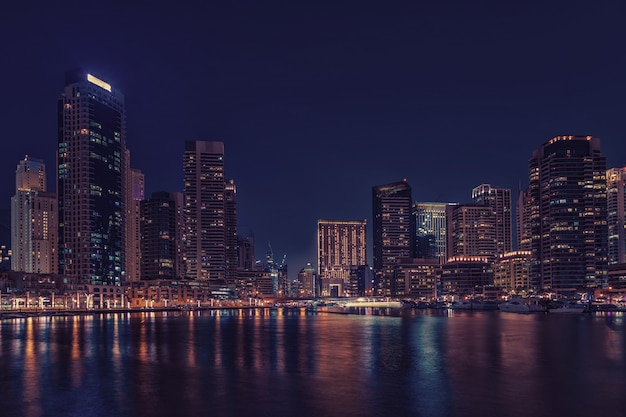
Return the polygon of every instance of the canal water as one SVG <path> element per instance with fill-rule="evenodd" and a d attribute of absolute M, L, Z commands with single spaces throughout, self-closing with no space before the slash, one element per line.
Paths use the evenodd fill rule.
<path fill-rule="evenodd" d="M 626 332 L 623 312 L 591 315 L 521 315 L 497 312 L 466 312 L 415 310 L 398 315 L 353 315 L 314 313 L 296 309 L 262 309 L 167 313 L 132 313 L 66 317 L 43 317 L 0 321 L 0 417 L 78 416 L 300 416 L 460 416 L 626 416 Z"/>

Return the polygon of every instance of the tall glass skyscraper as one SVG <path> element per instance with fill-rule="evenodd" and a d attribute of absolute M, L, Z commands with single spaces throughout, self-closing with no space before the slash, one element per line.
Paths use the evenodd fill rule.
<path fill-rule="evenodd" d="M 416 239 L 424 241 L 431 235 L 434 239 L 435 250 L 433 255 L 438 259 L 440 264 L 446 263 L 447 259 L 446 214 L 446 203 L 428 202 L 415 202 L 412 214 L 415 218 L 416 232 Z M 416 256 L 419 258 L 425 258 L 431 256 L 424 256 L 423 250 L 421 250 L 420 245 L 416 243 L 418 247 Z"/>
<path fill-rule="evenodd" d="M 606 161 L 600 150 L 600 139 L 589 136 L 556 136 L 534 152 L 529 162 L 529 185 L 526 209 L 530 223 L 532 260 L 531 269 L 531 285 L 536 289 L 548 289 L 567 292 L 586 288 L 605 287 L 607 282 L 607 248 L 608 244 L 607 227 Z"/>
<path fill-rule="evenodd" d="M 66 72 L 64 94 L 58 102 L 57 190 L 59 203 L 59 274 L 78 277 L 89 283 L 119 285 L 124 278 L 124 241 L 125 133 L 125 115 L 123 94 L 108 83 L 81 69 Z"/>

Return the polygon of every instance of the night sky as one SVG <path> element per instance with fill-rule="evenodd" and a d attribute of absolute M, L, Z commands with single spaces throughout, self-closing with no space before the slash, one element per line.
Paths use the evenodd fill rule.
<path fill-rule="evenodd" d="M 219 140 L 225 143 L 226 175 L 238 184 L 239 234 L 255 234 L 257 258 L 263 257 L 270 240 L 277 259 L 286 253 L 291 277 L 307 262 L 315 263 L 316 219 L 368 220 L 368 256 L 371 260 L 371 186 L 408 179 L 416 201 L 469 202 L 472 187 L 484 183 L 517 189 L 527 185 L 527 163 L 533 150 L 559 133 L 600 136 L 608 167 L 626 165 L 626 5 L 620 1 L 481 2 L 475 1 L 197 1 L 14 1 L 0 11 L 1 157 L 0 209 L 9 209 L 17 162 L 27 154 L 47 162 L 50 189 L 55 190 L 56 108 L 67 68 L 83 67 L 124 92 L 127 112 L 127 144 L 132 154 L 132 165 L 145 173 L 147 197 L 154 191 L 182 191 L 182 157 L 185 140 Z"/>

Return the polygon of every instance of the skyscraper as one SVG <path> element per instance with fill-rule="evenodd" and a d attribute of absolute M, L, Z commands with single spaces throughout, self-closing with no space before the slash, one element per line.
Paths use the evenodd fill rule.
<path fill-rule="evenodd" d="M 45 192 L 47 185 L 44 161 L 27 157 L 18 163 L 16 174 L 16 194 L 11 200 L 11 246 L 12 250 L 11 269 L 15 271 L 21 271 L 33 273 L 44 273 L 48 274 L 57 272 L 57 200 L 54 194 Z"/>
<path fill-rule="evenodd" d="M 92 284 L 120 284 L 124 277 L 125 209 L 125 115 L 123 94 L 108 83 L 78 68 L 66 73 L 64 94 L 58 102 L 58 114 L 57 189 L 59 204 L 59 273 L 80 278 Z"/>
<path fill-rule="evenodd" d="M 448 258 L 457 257 L 478 257 L 493 261 L 496 256 L 495 214 L 490 206 L 466 204 L 461 205 L 455 204 L 450 204 L 446 206 L 447 212 L 447 224 L 446 228 L 448 241 L 447 246 L 448 254 Z"/>
<path fill-rule="evenodd" d="M 482 184 L 472 189 L 472 199 L 475 204 L 484 205 L 490 207 L 493 213 L 495 223 L 494 224 L 495 241 L 496 245 L 495 250 L 495 256 L 510 252 L 512 249 L 512 210 L 511 189 L 499 187 L 494 187 L 489 184 Z"/>
<path fill-rule="evenodd" d="M 226 258 L 225 195 L 224 158 L 224 146 L 223 142 L 187 141 L 185 145 L 184 160 L 184 197 L 186 276 L 191 279 L 208 280 L 210 284 L 224 285 L 226 276 Z"/>
<path fill-rule="evenodd" d="M 529 251 L 531 250 L 531 236 L 532 238 L 530 207 L 529 203 L 528 190 L 520 190 L 517 202 L 516 220 L 517 238 L 517 246 L 518 250 Z"/>
<path fill-rule="evenodd" d="M 182 259 L 180 226 L 182 222 L 180 218 L 182 214 L 180 207 L 182 203 L 182 197 L 180 193 L 154 192 L 150 198 L 141 202 L 141 278 L 145 280 L 166 279 L 173 279 L 182 278 Z"/>
<path fill-rule="evenodd" d="M 607 188 L 607 206 L 608 240 L 608 264 L 626 263 L 626 167 L 624 168 L 614 168 L 607 170 L 606 174 Z"/>
<path fill-rule="evenodd" d="M 140 222 L 141 216 L 140 203 L 145 199 L 144 190 L 144 176 L 141 170 L 130 168 L 130 153 L 127 149 L 126 154 L 126 182 L 125 204 L 126 210 L 125 227 L 126 229 L 125 234 L 126 240 L 124 248 L 125 252 L 126 272 L 126 280 L 131 281 L 135 281 L 140 280 L 141 274 L 141 245 Z"/>
<path fill-rule="evenodd" d="M 225 215 L 225 251 L 226 273 L 226 279 L 229 284 L 235 283 L 237 277 L 238 257 L 237 215 L 236 198 L 236 186 L 234 180 L 230 179 L 225 183 L 225 207 L 224 211 Z"/>
<path fill-rule="evenodd" d="M 439 259 L 441 265 L 447 261 L 446 217 L 446 203 L 415 202 L 412 214 L 415 218 L 417 239 L 429 243 L 428 238 L 430 236 L 434 237 L 435 251 L 434 256 Z M 416 247 L 419 248 L 419 253 L 415 253 L 417 258 L 428 258 L 421 248 L 422 245 L 416 242 Z"/>
<path fill-rule="evenodd" d="M 343 295 L 349 285 L 351 267 L 357 267 L 366 264 L 366 221 L 348 221 L 318 220 L 318 272 L 322 285 L 322 295 L 331 295 L 332 287 L 336 287 L 337 295 Z"/>
<path fill-rule="evenodd" d="M 414 256 L 415 240 L 415 218 L 411 215 L 412 199 L 412 193 L 410 185 L 405 181 L 376 186 L 372 190 L 373 212 L 373 260 L 375 272 L 380 273 L 384 269 L 392 266 L 401 258 L 406 258 Z"/>
<path fill-rule="evenodd" d="M 607 285 L 607 249 L 608 243 L 607 226 L 606 169 L 605 157 L 600 153 L 600 139 L 589 136 L 555 136 L 534 152 L 529 162 L 528 206 L 531 231 L 531 247 L 532 259 L 530 281 L 534 288 L 568 291 Z"/>

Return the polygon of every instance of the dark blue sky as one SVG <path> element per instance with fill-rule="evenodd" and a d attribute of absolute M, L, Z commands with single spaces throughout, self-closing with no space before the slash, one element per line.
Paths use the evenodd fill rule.
<path fill-rule="evenodd" d="M 626 113 L 626 6 L 621 1 L 483 2 L 451 1 L 190 1 L 119 1 L 95 2 L 61 0 L 56 2 L 30 1 L 4 6 L 0 17 L 2 99 L 0 105 L 1 166 L 0 208 L 10 206 L 16 162 L 26 154 L 46 160 L 52 189 L 57 135 L 56 101 L 62 91 L 64 71 L 80 65 L 124 91 L 127 111 L 127 144 L 132 153 L 132 166 L 145 172 L 147 192 L 182 190 L 182 157 L 184 140 L 220 140 L 225 142 L 227 175 L 237 182 L 240 233 L 254 232 L 258 257 L 263 255 L 270 240 L 277 258 L 286 253 L 292 275 L 307 262 L 315 262 L 316 219 L 368 219 L 371 228 L 371 186 L 407 178 L 417 201 L 468 201 L 472 187 L 484 182 L 514 188 L 527 183 L 527 162 L 533 150 L 558 133 L 600 136 L 609 167 L 626 165 L 625 117 Z"/>

